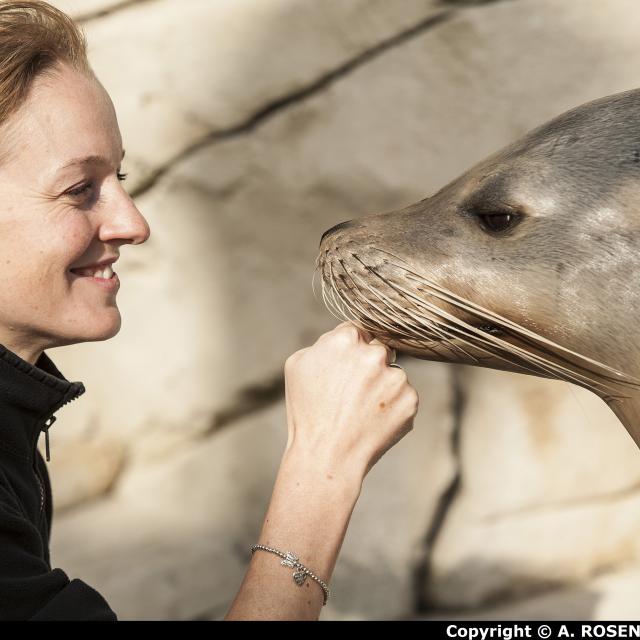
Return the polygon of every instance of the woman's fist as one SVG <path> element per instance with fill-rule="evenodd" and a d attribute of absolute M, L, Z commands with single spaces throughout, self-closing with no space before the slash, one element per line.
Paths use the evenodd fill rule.
<path fill-rule="evenodd" d="M 381 456 L 413 428 L 413 420 L 418 410 L 418 396 L 402 369 L 388 366 L 394 359 L 395 351 L 346 321 L 319 337 L 315 344 L 292 354 L 285 362 L 285 380 L 288 433 L 287 451 L 303 456 L 328 474 L 335 473 L 359 474 L 361 480 Z"/>

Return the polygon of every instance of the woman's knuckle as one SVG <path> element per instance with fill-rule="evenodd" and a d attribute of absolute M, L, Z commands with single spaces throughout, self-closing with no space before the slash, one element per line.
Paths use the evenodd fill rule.
<path fill-rule="evenodd" d="M 302 357 L 304 353 L 308 352 L 308 348 L 303 348 L 289 355 L 285 361 L 285 370 L 289 370 L 297 365 Z"/>
<path fill-rule="evenodd" d="M 414 388 L 409 386 L 406 392 L 407 403 L 411 411 L 414 416 L 418 409 L 419 405 L 419 396 L 417 392 Z"/>
<path fill-rule="evenodd" d="M 387 349 L 382 345 L 368 345 L 367 347 L 368 357 L 370 358 L 370 362 L 375 363 L 386 363 L 387 357 Z"/>
<path fill-rule="evenodd" d="M 352 325 L 342 325 L 335 329 L 320 337 L 325 339 L 323 341 L 328 348 L 343 350 L 350 348 L 358 342 L 358 330 Z"/>
<path fill-rule="evenodd" d="M 392 383 L 393 383 L 400 387 L 404 387 L 407 382 L 407 375 L 405 371 L 400 368 L 394 367 L 389 369 L 387 374 Z"/>
<path fill-rule="evenodd" d="M 340 326 L 338 334 L 350 343 L 358 342 L 360 334 L 356 326 L 352 324 Z"/>

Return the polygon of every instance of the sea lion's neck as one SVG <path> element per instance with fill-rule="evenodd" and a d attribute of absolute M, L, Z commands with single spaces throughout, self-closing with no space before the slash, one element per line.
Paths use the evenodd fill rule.
<path fill-rule="evenodd" d="M 619 399 L 607 399 L 603 398 L 608 405 L 625 427 L 639 448 L 640 448 L 640 394 L 638 395 L 630 395 L 630 397 Z"/>

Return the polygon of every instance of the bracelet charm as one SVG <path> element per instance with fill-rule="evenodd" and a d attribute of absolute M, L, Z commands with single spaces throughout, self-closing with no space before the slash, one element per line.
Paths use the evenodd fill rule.
<path fill-rule="evenodd" d="M 256 544 L 251 548 L 252 554 L 259 549 L 273 553 L 283 558 L 280 564 L 287 567 L 294 569 L 292 576 L 294 581 L 298 586 L 302 586 L 305 582 L 307 577 L 309 577 L 316 581 L 322 588 L 324 595 L 324 599 L 323 606 L 326 605 L 329 595 L 329 590 L 325 582 L 320 579 L 300 562 L 298 557 L 288 550 L 286 554 L 282 552 L 264 545 Z"/>
<path fill-rule="evenodd" d="M 293 554 L 287 551 L 285 559 L 281 561 L 281 565 L 296 569 L 299 569 L 303 567 L 300 563 L 298 558 Z M 304 583 L 307 576 L 306 572 L 302 570 L 303 571 L 294 571 L 293 576 L 294 581 L 301 587 Z"/>

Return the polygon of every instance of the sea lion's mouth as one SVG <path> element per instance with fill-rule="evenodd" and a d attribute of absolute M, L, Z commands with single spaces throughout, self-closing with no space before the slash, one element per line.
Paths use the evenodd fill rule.
<path fill-rule="evenodd" d="M 406 331 L 406 325 L 404 326 L 394 321 L 387 321 L 385 326 L 374 327 L 377 332 L 389 334 L 394 332 L 401 333 Z M 485 324 L 474 326 L 479 330 L 492 335 L 498 335 L 502 333 L 502 331 L 499 327 L 485 323 Z M 429 341 L 438 342 L 444 339 L 440 336 L 434 336 Z"/>
<path fill-rule="evenodd" d="M 499 327 L 495 325 L 485 323 L 476 327 L 486 333 L 493 335 L 499 335 L 503 334 L 503 330 Z"/>

